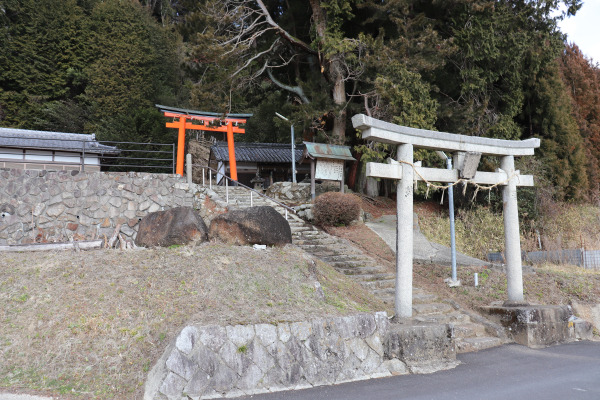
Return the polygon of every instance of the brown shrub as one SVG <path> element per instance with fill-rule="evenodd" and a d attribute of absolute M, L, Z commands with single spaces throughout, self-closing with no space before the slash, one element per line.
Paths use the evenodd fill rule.
<path fill-rule="evenodd" d="M 327 192 L 316 198 L 313 207 L 313 213 L 315 222 L 320 225 L 329 226 L 334 226 L 347 225 L 354 220 L 358 219 L 361 209 L 360 204 L 360 200 L 357 196 L 350 194 L 346 194 L 338 192 Z"/>

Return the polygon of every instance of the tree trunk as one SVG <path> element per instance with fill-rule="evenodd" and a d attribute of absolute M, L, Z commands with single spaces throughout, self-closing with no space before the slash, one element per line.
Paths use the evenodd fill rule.
<path fill-rule="evenodd" d="M 329 73 L 330 77 L 330 80 L 334 82 L 333 95 L 333 99 L 336 109 L 334 113 L 333 140 L 334 144 L 339 144 L 343 145 L 345 141 L 346 119 L 347 112 L 345 107 L 346 101 L 345 83 L 342 68 L 342 61 L 340 60 L 340 56 L 336 55 L 331 61 L 331 65 Z"/>
<path fill-rule="evenodd" d="M 345 140 L 346 118 L 347 113 L 345 108 L 346 102 L 345 84 L 343 70 L 343 62 L 342 55 L 336 54 L 328 57 L 324 57 L 319 48 L 319 59 L 322 72 L 329 82 L 334 84 L 332 94 L 333 102 L 337 108 L 334 111 L 334 123 L 331 141 L 334 144 L 344 144 Z M 320 0 L 310 0 L 315 29 L 319 42 L 323 42 L 327 34 L 327 19 Z"/>

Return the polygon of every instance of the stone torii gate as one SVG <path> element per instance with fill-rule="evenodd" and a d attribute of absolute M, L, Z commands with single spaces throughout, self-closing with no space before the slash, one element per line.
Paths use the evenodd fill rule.
<path fill-rule="evenodd" d="M 397 236 L 396 259 L 395 313 L 397 318 L 412 318 L 413 236 L 413 185 L 415 180 L 426 180 L 430 182 L 454 183 L 462 179 L 474 184 L 483 185 L 503 185 L 503 208 L 505 235 L 505 251 L 508 300 L 505 305 L 518 305 L 524 302 L 519 226 L 517 202 L 517 186 L 533 186 L 533 176 L 520 174 L 515 168 L 514 156 L 534 155 L 534 149 L 540 146 L 540 139 L 529 139 L 522 141 L 515 141 L 477 137 L 405 127 L 375 119 L 359 113 L 352 118 L 353 127 L 362 131 L 362 138 L 379 142 L 397 145 L 397 161 L 390 164 L 374 163 L 367 163 L 367 176 L 397 180 Z M 413 160 L 413 148 L 421 148 L 446 151 L 453 154 L 455 170 L 416 167 Z M 501 166 L 497 172 L 489 172 L 475 171 L 481 154 L 501 157 Z"/>

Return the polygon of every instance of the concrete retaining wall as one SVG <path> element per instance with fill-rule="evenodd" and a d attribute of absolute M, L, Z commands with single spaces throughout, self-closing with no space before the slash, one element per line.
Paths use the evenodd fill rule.
<path fill-rule="evenodd" d="M 184 329 L 149 374 L 144 399 L 151 400 L 216 398 L 277 391 L 295 388 L 303 388 L 408 373 L 407 365 L 398 359 L 386 357 L 384 348 L 389 326 L 387 313 L 382 312 L 341 317 L 321 318 L 305 322 L 228 326 L 189 326 Z"/>
<path fill-rule="evenodd" d="M 130 239 L 136 235 L 138 221 L 149 212 L 180 206 L 193 206 L 197 188 L 190 187 L 179 175 L 139 173 L 115 173 L 64 171 L 42 171 L 34 170 L 0 169 L 0 245 L 39 242 L 54 242 L 110 237 L 118 223 L 121 224 L 121 233 Z"/>

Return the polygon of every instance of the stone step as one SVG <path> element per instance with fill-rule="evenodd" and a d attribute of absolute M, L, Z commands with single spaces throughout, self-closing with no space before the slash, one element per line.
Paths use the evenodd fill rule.
<path fill-rule="evenodd" d="M 298 233 L 302 232 L 311 233 L 319 233 L 319 231 L 311 227 L 304 225 L 297 224 L 293 223 L 289 220 L 288 223 L 293 234 L 294 233 Z"/>
<path fill-rule="evenodd" d="M 327 244 L 337 244 L 338 242 L 337 240 L 327 235 L 325 235 L 317 231 L 306 231 L 308 232 L 304 232 L 294 233 L 295 236 L 304 240 L 327 240 L 331 242 Z"/>
<path fill-rule="evenodd" d="M 413 314 L 419 316 L 433 315 L 442 314 L 446 314 L 455 310 L 451 305 L 444 303 L 420 303 L 418 304 L 413 304 Z"/>
<path fill-rule="evenodd" d="M 465 338 L 457 339 L 455 340 L 457 354 L 477 351 L 495 347 L 499 346 L 503 344 L 499 338 L 493 337 L 475 337 L 471 338 Z"/>
<path fill-rule="evenodd" d="M 299 244 L 298 246 L 304 250 L 312 254 L 329 250 L 329 248 L 331 247 L 318 244 Z"/>
<path fill-rule="evenodd" d="M 458 312 L 452 312 L 454 313 L 442 314 L 419 315 L 412 318 L 417 322 L 438 324 L 455 323 L 466 323 L 471 321 L 468 315 Z"/>
<path fill-rule="evenodd" d="M 327 262 L 335 268 L 359 268 L 369 266 L 371 263 L 363 261 L 348 260 L 345 260 L 341 261 L 335 261 Z"/>
<path fill-rule="evenodd" d="M 361 278 L 360 283 L 363 287 L 370 289 L 390 289 L 388 288 L 394 289 L 395 287 L 395 280 L 388 280 L 390 279 L 385 280 L 363 281 Z"/>
<path fill-rule="evenodd" d="M 374 261 L 370 258 L 360 254 L 345 254 L 337 254 L 328 256 L 320 257 L 320 259 L 326 262 L 346 261 L 351 260 L 356 261 L 360 261 L 366 263 L 371 263 Z"/>
<path fill-rule="evenodd" d="M 378 281 L 385 280 L 390 280 L 394 282 L 395 282 L 395 274 L 391 273 L 380 273 L 376 274 L 363 274 L 356 278 L 363 281 L 368 282 Z"/>
<path fill-rule="evenodd" d="M 350 275 L 355 276 L 353 275 L 372 274 L 381 273 L 382 271 L 380 267 L 374 266 L 364 266 L 360 267 L 339 267 L 335 269 L 346 275 Z"/>
<path fill-rule="evenodd" d="M 484 337 L 486 334 L 485 326 L 476 323 L 470 322 L 465 323 L 456 324 L 454 328 L 454 334 L 456 338 L 462 338 L 460 339 L 479 337 Z"/>
<path fill-rule="evenodd" d="M 321 261 L 325 257 L 339 255 L 339 252 L 330 248 L 327 248 L 329 249 L 323 251 L 319 251 L 311 252 L 310 254 L 320 259 Z"/>
<path fill-rule="evenodd" d="M 293 238 L 293 243 L 299 246 L 314 246 L 321 245 L 319 246 L 334 245 L 338 243 L 334 240 L 336 239 L 326 238 Z"/>
<path fill-rule="evenodd" d="M 439 300 L 438 296 L 426 293 L 423 293 L 413 292 L 413 304 L 421 304 L 435 302 Z"/>

